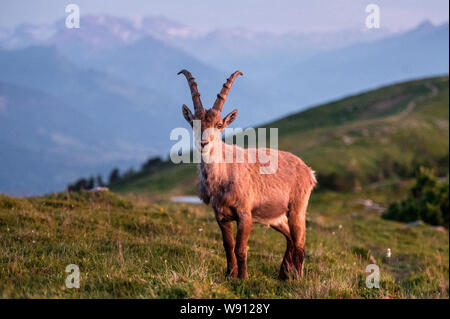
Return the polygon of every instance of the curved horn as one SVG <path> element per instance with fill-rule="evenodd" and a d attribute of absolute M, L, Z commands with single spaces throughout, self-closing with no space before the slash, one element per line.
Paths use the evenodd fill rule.
<path fill-rule="evenodd" d="M 184 69 L 177 73 L 178 75 L 183 74 L 186 78 L 188 82 L 190 89 L 195 112 L 201 111 L 203 108 L 202 103 L 200 98 L 200 94 L 198 91 L 197 84 L 195 81 L 195 79 L 190 72 Z"/>
<path fill-rule="evenodd" d="M 238 75 L 243 75 L 243 73 L 239 71 L 235 71 L 227 80 L 227 82 L 223 84 L 221 91 L 217 96 L 217 98 L 213 106 L 213 108 L 219 111 L 221 111 L 223 107 L 223 105 L 226 99 L 228 94 L 235 79 Z"/>

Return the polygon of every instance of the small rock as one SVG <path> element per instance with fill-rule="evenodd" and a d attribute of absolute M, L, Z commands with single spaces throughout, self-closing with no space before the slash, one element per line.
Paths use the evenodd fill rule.
<path fill-rule="evenodd" d="M 445 230 L 445 227 L 441 226 L 437 226 L 435 227 L 434 227 L 436 231 L 443 232 L 445 232 L 446 228 Z"/>
<path fill-rule="evenodd" d="M 369 199 L 361 199 L 357 201 L 362 204 L 364 206 L 369 207 L 373 205 L 373 201 Z"/>
<path fill-rule="evenodd" d="M 391 250 L 392 249 L 388 248 L 387 249 L 386 257 L 389 258 L 391 257 Z"/>
<path fill-rule="evenodd" d="M 348 145 L 351 145 L 353 142 L 353 138 L 350 137 L 346 135 L 344 135 L 343 138 L 342 137 L 344 143 Z"/>
<path fill-rule="evenodd" d="M 94 192 L 108 192 L 109 190 L 109 188 L 108 187 L 104 187 L 98 186 L 96 187 L 90 191 Z"/>
<path fill-rule="evenodd" d="M 382 262 L 385 263 L 389 264 L 391 259 L 392 253 L 391 254 L 391 249 L 389 248 L 387 248 L 386 256 L 382 259 Z"/>
<path fill-rule="evenodd" d="M 370 199 L 357 199 L 356 202 L 362 205 L 363 205 L 366 210 L 375 211 L 373 212 L 381 213 L 386 210 L 384 207 L 376 203 L 375 203 Z"/>
<path fill-rule="evenodd" d="M 409 226 L 414 227 L 415 227 L 424 223 L 423 222 L 422 220 L 416 220 L 418 221 L 414 221 L 406 224 Z"/>

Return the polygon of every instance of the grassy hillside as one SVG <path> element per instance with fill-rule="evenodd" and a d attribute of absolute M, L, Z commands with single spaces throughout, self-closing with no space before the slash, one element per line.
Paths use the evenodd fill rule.
<path fill-rule="evenodd" d="M 409 224 L 382 219 L 381 214 L 389 204 L 406 196 L 414 169 L 422 165 L 436 168 L 441 176 L 448 174 L 449 130 L 448 76 L 393 85 L 307 110 L 266 125 L 279 128 L 279 147 L 299 155 L 318 172 L 322 191 L 313 191 L 308 211 L 305 277 L 298 282 L 279 282 L 277 276 L 285 248 L 285 241 L 282 235 L 271 229 L 256 224 L 250 238 L 248 259 L 250 280 L 225 279 L 226 262 L 220 233 L 211 208 L 205 205 L 171 203 L 170 195 L 195 193 L 196 173 L 194 164 L 175 165 L 168 163 L 160 164 L 162 169 L 137 172 L 111 186 L 114 191 L 122 193 L 96 192 L 66 193 L 21 199 L 0 195 L 0 296 L 4 298 L 24 297 L 91 298 L 113 297 L 162 298 L 257 298 L 449 298 L 449 229 L 417 223 Z M 70 264 L 79 265 L 81 272 L 81 288 L 65 289 L 65 267 Z M 365 286 L 366 266 L 375 262 L 380 267 L 381 289 L 370 289 Z M 389 247 L 393 256 L 388 261 L 384 258 Z"/>
<path fill-rule="evenodd" d="M 83 298 L 179 298 L 183 297 L 230 298 L 449 298 L 449 242 L 448 231 L 426 225 L 412 226 L 381 219 L 377 212 L 361 205 L 361 199 L 370 198 L 376 202 L 383 202 L 387 199 L 378 192 L 364 192 L 359 194 L 315 193 L 312 198 L 307 221 L 307 255 L 304 280 L 296 282 L 281 282 L 277 280 L 278 270 L 284 253 L 285 243 L 283 236 L 271 229 L 256 224 L 249 242 L 249 280 L 225 279 L 226 263 L 220 233 L 211 210 L 204 205 L 175 204 L 165 201 L 154 203 L 138 197 L 122 198 L 110 193 L 59 194 L 35 198 L 19 199 L 0 195 L 0 294 L 1 298 L 36 297 Z M 365 269 L 375 257 L 381 276 L 380 289 L 368 289 L 365 285 Z M 79 265 L 81 273 L 80 289 L 65 289 L 65 267 L 70 264 Z M 388 264 L 382 260 L 388 247 L 393 251 Z M 398 189 L 388 188 L 386 193 L 398 195 Z"/>
<path fill-rule="evenodd" d="M 263 127 L 275 127 L 279 129 L 279 149 L 289 151 L 299 156 L 318 173 L 319 185 L 323 188 L 335 190 L 355 190 L 362 186 L 379 182 L 384 180 L 411 177 L 420 165 L 438 168 L 438 174 L 444 175 L 448 174 L 449 134 L 449 97 L 448 76 L 401 83 L 353 96 L 321 106 L 315 107 L 268 124 Z M 113 190 L 124 193 L 166 194 L 169 190 L 172 194 L 195 193 L 196 173 L 195 164 L 180 164 L 154 174 L 141 174 L 112 186 Z"/>

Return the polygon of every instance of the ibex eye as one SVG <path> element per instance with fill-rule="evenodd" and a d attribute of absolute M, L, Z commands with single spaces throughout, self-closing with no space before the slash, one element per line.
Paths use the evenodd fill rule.
<path fill-rule="evenodd" d="M 219 129 L 220 129 L 224 126 L 223 125 L 219 123 L 215 126 Z"/>

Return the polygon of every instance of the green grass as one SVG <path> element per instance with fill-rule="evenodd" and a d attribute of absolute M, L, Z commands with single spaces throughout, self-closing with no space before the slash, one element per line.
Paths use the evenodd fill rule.
<path fill-rule="evenodd" d="M 97 193 L 61 194 L 25 199 L 0 196 L 0 296 L 6 298 L 221 298 L 449 298 L 449 232 L 424 225 L 411 227 L 404 224 L 381 219 L 378 213 L 366 210 L 356 199 L 369 198 L 386 206 L 392 194 L 403 194 L 403 190 L 390 186 L 384 188 L 355 194 L 344 194 L 325 192 L 313 194 L 308 215 L 307 230 L 307 255 L 304 278 L 298 281 L 280 282 L 277 277 L 285 246 L 284 236 L 271 229 L 256 224 L 250 238 L 248 259 L 250 279 L 243 281 L 224 277 L 226 264 L 219 230 L 211 209 L 205 205 L 176 204 L 165 201 L 150 203 L 143 197 L 122 198 L 112 193 Z M 365 288 L 365 268 L 371 255 L 375 257 L 381 273 L 381 289 Z M 69 264 L 79 265 L 81 272 L 81 287 L 77 289 L 65 289 L 65 267 Z M 392 249 L 392 258 L 388 264 L 382 261 L 388 247 Z"/>
<path fill-rule="evenodd" d="M 449 134 L 449 95 L 448 76 L 402 83 L 354 96 L 296 114 L 266 125 L 279 128 L 279 148 L 298 155 L 322 176 L 338 173 L 343 181 L 351 180 L 355 187 L 344 192 L 316 191 L 312 193 L 307 220 L 307 254 L 304 278 L 298 281 L 280 282 L 277 277 L 285 246 L 284 236 L 271 229 L 256 225 L 250 238 L 248 260 L 249 280 L 228 279 L 224 276 L 226 265 L 220 233 L 211 208 L 201 205 L 170 203 L 169 196 L 181 194 L 194 194 L 197 177 L 195 164 L 174 165 L 152 174 L 139 173 L 110 187 L 115 193 L 99 193 L 61 194 L 21 199 L 0 195 L 0 297 L 7 298 L 220 298 L 449 298 L 449 230 L 422 224 L 415 227 L 402 223 L 382 219 L 380 211 L 369 210 L 361 204 L 361 199 L 370 199 L 384 207 L 405 197 L 413 169 L 419 165 L 435 167 L 440 176 L 448 174 Z M 368 289 L 365 285 L 365 268 L 375 257 L 381 273 L 381 289 Z M 65 289 L 65 267 L 70 264 L 79 265 L 81 272 L 81 288 Z M 393 252 L 389 263 L 383 260 L 388 248 Z"/>

